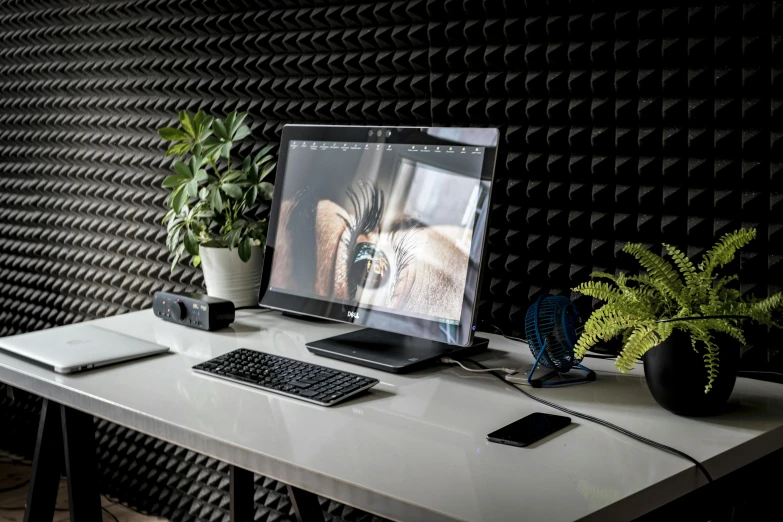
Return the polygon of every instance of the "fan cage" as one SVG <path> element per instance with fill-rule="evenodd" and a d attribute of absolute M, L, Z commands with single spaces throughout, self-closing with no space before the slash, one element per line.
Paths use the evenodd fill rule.
<path fill-rule="evenodd" d="M 574 326 L 578 313 L 570 300 L 563 296 L 556 296 L 546 295 L 540 297 L 527 311 L 525 321 L 525 330 L 530 349 L 534 357 L 538 357 L 543 346 L 547 347 L 539 362 L 549 368 L 565 373 L 582 361 L 573 355 L 576 339 L 576 334 Z"/>

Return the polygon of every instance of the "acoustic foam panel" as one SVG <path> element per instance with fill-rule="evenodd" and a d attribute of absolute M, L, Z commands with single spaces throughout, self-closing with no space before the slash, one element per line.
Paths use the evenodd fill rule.
<path fill-rule="evenodd" d="M 626 241 L 640 241 L 656 248 L 665 240 L 699 256 L 718 236 L 742 226 L 757 226 L 760 235 L 741 257 L 742 290 L 761 295 L 783 288 L 783 173 L 781 2 L 627 2 L 423 0 L 354 3 L 175 0 L 73 3 L 62 0 L 8 0 L 0 2 L 0 336 L 146 308 L 154 290 L 197 290 L 204 284 L 199 271 L 182 265 L 170 274 L 161 219 L 166 192 L 159 187 L 169 165 L 154 130 L 173 121 L 175 110 L 202 108 L 217 115 L 236 109 L 250 111 L 257 146 L 277 142 L 284 123 L 318 123 L 498 126 L 504 136 L 494 187 L 485 282 L 480 303 L 481 327 L 519 334 L 526 306 L 542 292 L 565 293 L 594 270 L 635 269 L 633 261 L 619 251 Z M 745 355 L 744 361 L 775 364 L 779 338 L 759 332 L 759 346 Z M 594 304 L 574 295 L 584 314 Z M 118 433 L 101 423 L 98 434 Z"/>

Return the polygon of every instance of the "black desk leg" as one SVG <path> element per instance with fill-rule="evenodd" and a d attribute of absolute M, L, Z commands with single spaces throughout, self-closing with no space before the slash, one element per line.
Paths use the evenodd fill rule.
<path fill-rule="evenodd" d="M 60 406 L 45 399 L 42 404 L 29 488 L 27 496 L 24 522 L 51 522 L 54 516 L 56 499 L 60 481 L 63 450 L 61 431 Z"/>
<path fill-rule="evenodd" d="M 64 457 L 67 480 L 71 522 L 102 522 L 94 424 L 92 416 L 44 399 L 42 405 L 33 463 L 23 522 L 51 522 L 53 518 Z"/>
<path fill-rule="evenodd" d="M 72 522 L 94 521 L 101 522 L 102 520 L 95 435 L 95 429 L 92 416 L 62 405 L 61 413 L 64 450 L 70 512 Z"/>
<path fill-rule="evenodd" d="M 316 494 L 306 491 L 287 484 L 287 489 L 288 495 L 292 502 L 296 517 L 298 522 L 324 522 L 324 517 Z"/>
<path fill-rule="evenodd" d="M 253 522 L 254 518 L 254 488 L 253 473 L 237 466 L 231 465 L 229 470 L 230 482 L 230 518 L 231 522 Z"/>

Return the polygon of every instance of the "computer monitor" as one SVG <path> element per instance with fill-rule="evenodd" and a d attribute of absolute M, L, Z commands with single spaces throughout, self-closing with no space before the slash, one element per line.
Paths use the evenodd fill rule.
<path fill-rule="evenodd" d="M 499 131 L 488 128 L 421 128 L 287 125 L 283 129 L 274 196 L 270 216 L 260 302 L 261 306 L 354 324 L 451 345 L 464 346 L 471 345 Z"/>

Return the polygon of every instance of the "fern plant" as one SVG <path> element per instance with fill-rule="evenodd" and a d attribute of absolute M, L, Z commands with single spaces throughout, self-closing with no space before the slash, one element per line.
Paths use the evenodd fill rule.
<path fill-rule="evenodd" d="M 739 290 L 728 286 L 739 277 L 737 275 L 718 277 L 716 271 L 734 258 L 736 252 L 756 237 L 756 229 L 741 229 L 723 236 L 714 247 L 705 253 L 700 263 L 696 266 L 683 252 L 671 245 L 663 244 L 674 264 L 635 243 L 626 244 L 623 251 L 635 257 L 647 272 L 636 276 L 595 272 L 590 276 L 599 280 L 582 283 L 572 290 L 605 302 L 586 322 L 584 330 L 575 347 L 575 356 L 580 358 L 597 343 L 622 335 L 623 348 L 615 363 L 620 371 L 627 372 L 644 353 L 667 339 L 675 329 L 690 334 L 692 348 L 697 351 L 701 346 L 708 378 L 705 393 L 709 392 L 719 371 L 719 348 L 714 337 L 715 333 L 727 334 L 742 344 L 746 344 L 741 324 L 748 318 L 764 325 L 782 327 L 781 323 L 772 316 L 775 311 L 783 309 L 783 294 L 779 293 L 763 299 L 741 296 Z"/>

